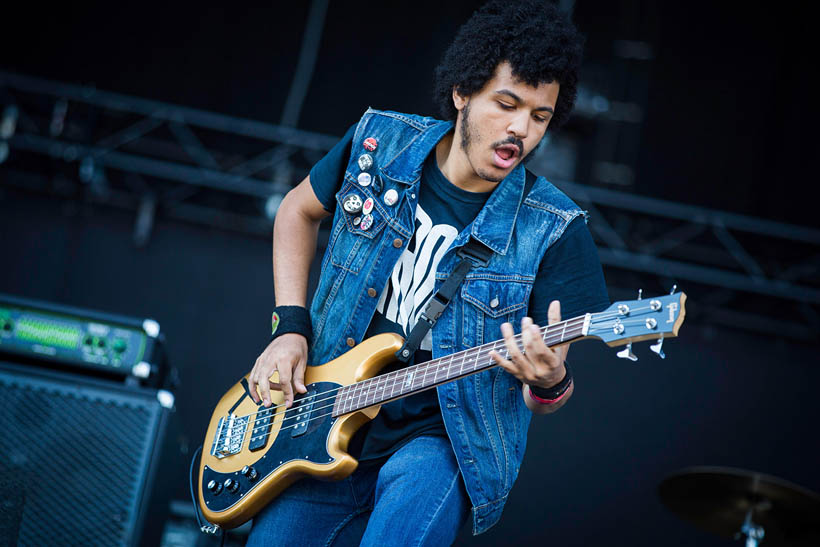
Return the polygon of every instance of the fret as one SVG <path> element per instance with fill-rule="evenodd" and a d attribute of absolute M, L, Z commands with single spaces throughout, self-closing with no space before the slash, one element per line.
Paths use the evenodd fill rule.
<path fill-rule="evenodd" d="M 425 365 L 419 365 L 418 367 L 417 374 L 414 376 L 411 389 L 414 391 L 419 390 L 424 386 L 424 381 L 427 373 L 429 369 L 429 362 Z"/>
<path fill-rule="evenodd" d="M 344 386 L 337 391 L 337 392 L 333 399 L 333 403 L 331 411 L 332 415 L 337 415 L 341 409 L 341 405 L 343 404 L 344 400 Z"/>
<path fill-rule="evenodd" d="M 352 384 L 349 388 L 348 393 L 348 401 L 346 405 L 346 411 L 349 412 L 353 411 L 355 407 L 356 397 L 355 393 L 357 388 L 356 384 Z"/>
<path fill-rule="evenodd" d="M 390 396 L 391 400 L 393 398 L 393 394 L 396 390 L 396 372 L 395 370 L 389 374 L 388 375 L 390 378 Z"/>
<path fill-rule="evenodd" d="M 383 391 L 382 382 L 383 384 L 383 377 L 379 376 L 373 379 L 373 399 L 372 404 L 374 404 L 378 401 L 380 402 L 382 399 L 381 395 Z"/>
<path fill-rule="evenodd" d="M 399 397 L 404 395 L 403 385 L 405 376 L 407 372 L 406 369 L 401 369 L 396 371 L 396 375 L 394 389 L 394 393 Z"/>
<path fill-rule="evenodd" d="M 566 330 L 568 322 L 569 321 L 564 321 L 563 324 L 563 329 L 561 335 L 561 342 L 565 341 L 564 340 L 564 337 Z"/>
<path fill-rule="evenodd" d="M 365 406 L 369 406 L 375 402 L 375 388 L 376 382 L 373 378 L 366 380 L 367 386 L 367 394 L 365 398 Z"/>
<path fill-rule="evenodd" d="M 349 412 L 354 410 L 356 406 L 356 390 L 357 386 L 355 384 L 350 387 L 348 394 L 347 412 Z"/>
<path fill-rule="evenodd" d="M 451 354 L 449 357 L 449 362 L 447 366 L 447 371 L 445 375 L 446 380 L 447 379 L 451 379 L 453 377 L 452 374 L 452 367 L 454 363 L 454 356 Z"/>
<path fill-rule="evenodd" d="M 384 383 L 390 382 L 390 394 L 385 398 L 389 399 L 393 399 L 393 393 L 396 388 L 396 371 L 394 370 L 393 372 L 389 372 L 387 375 L 388 380 Z"/>
<path fill-rule="evenodd" d="M 355 401 L 355 409 L 360 409 L 365 406 L 362 402 L 361 398 L 364 391 L 364 386 L 363 382 L 359 382 L 357 385 Z"/>
<path fill-rule="evenodd" d="M 383 387 L 382 385 L 384 380 L 380 375 L 374 379 L 373 394 L 373 401 L 374 405 L 377 401 L 381 401 L 383 398 Z"/>
<path fill-rule="evenodd" d="M 435 385 L 437 380 L 439 364 L 441 360 L 437 359 L 428 363 L 421 387 L 428 387 L 431 385 Z M 432 380 L 430 380 L 429 375 L 431 367 L 432 369 Z"/>
<path fill-rule="evenodd" d="M 339 391 L 339 395 L 341 398 L 341 403 L 340 408 L 342 414 L 348 412 L 350 403 L 352 399 L 351 400 L 350 390 L 349 386 L 345 386 Z"/>
<path fill-rule="evenodd" d="M 388 377 L 387 375 L 383 375 L 382 377 L 381 375 L 382 380 L 380 384 L 380 393 L 379 397 L 380 401 L 383 401 L 388 398 L 385 395 L 385 394 L 387 387 Z"/>

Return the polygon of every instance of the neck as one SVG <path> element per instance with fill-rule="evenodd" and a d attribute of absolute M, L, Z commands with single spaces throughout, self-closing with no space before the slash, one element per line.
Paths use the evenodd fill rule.
<path fill-rule="evenodd" d="M 448 133 L 437 143 L 435 150 L 437 164 L 442 173 L 452 184 L 461 189 L 470 192 L 490 192 L 496 187 L 498 183 L 485 180 L 478 176 L 469 161 L 468 157 L 455 136 L 458 132 L 458 127 Z"/>
<path fill-rule="evenodd" d="M 498 351 L 504 358 L 509 358 L 504 339 L 496 341 L 372 378 L 357 383 L 342 387 L 334 398 L 333 415 L 337 416 L 397 399 L 497 366 L 490 356 L 492 350 Z M 576 341 L 586 336 L 591 315 L 587 314 L 541 328 L 541 335 L 546 344 L 551 347 Z M 514 337 L 521 351 L 523 348 L 520 333 Z"/>

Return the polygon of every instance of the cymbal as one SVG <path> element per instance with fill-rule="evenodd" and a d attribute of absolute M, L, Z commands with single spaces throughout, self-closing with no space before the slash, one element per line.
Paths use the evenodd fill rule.
<path fill-rule="evenodd" d="M 692 467 L 677 472 L 664 479 L 659 486 L 659 496 L 666 507 L 683 519 L 690 522 L 700 529 L 730 538 L 734 537 L 740 531 L 747 513 L 753 508 L 752 521 L 763 528 L 765 533 L 762 546 L 820 546 L 820 495 L 779 478 L 746 470 L 722 467 Z"/>

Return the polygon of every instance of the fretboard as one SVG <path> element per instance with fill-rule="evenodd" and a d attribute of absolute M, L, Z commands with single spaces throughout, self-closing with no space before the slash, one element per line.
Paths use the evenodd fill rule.
<path fill-rule="evenodd" d="M 500 339 L 483 345 L 401 369 L 353 384 L 341 388 L 336 396 L 333 407 L 333 417 L 338 416 L 414 394 L 457 379 L 495 367 L 496 363 L 490 356 L 490 352 L 494 350 L 505 358 L 509 357 L 504 339 Z M 553 346 L 581 339 L 585 334 L 585 327 L 589 320 L 588 314 L 540 328 L 541 335 L 547 346 Z M 519 349 L 523 351 L 520 333 L 514 337 Z"/>

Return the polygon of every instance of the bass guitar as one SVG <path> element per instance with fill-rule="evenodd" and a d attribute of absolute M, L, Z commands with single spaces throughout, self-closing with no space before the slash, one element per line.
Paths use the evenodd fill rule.
<path fill-rule="evenodd" d="M 347 478 L 359 463 L 346 452 L 349 440 L 362 425 L 376 416 L 381 404 L 417 393 L 497 366 L 488 354 L 494 349 L 507 358 L 503 339 L 378 376 L 384 366 L 393 361 L 404 341 L 400 335 L 388 333 L 372 337 L 327 364 L 307 367 L 305 378 L 307 393 L 297 396 L 291 408 L 285 409 L 282 391 L 272 391 L 272 405 L 268 408 L 256 404 L 250 397 L 247 376 L 232 387 L 217 404 L 207 429 L 199 470 L 198 503 L 207 521 L 225 528 L 234 528 L 249 520 L 278 494 L 302 476 L 328 480 Z M 686 295 L 680 292 L 656 298 L 617 302 L 602 312 L 590 313 L 541 328 L 542 337 L 548 346 L 553 347 L 587 338 L 597 338 L 611 346 L 628 346 L 618 356 L 635 360 L 630 346 L 635 341 L 658 339 L 652 349 L 662 357 L 663 338 L 676 336 L 684 320 Z M 520 334 L 514 338 L 521 344 Z"/>

